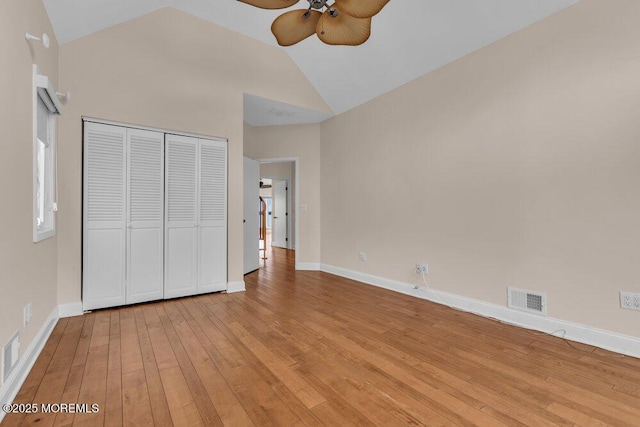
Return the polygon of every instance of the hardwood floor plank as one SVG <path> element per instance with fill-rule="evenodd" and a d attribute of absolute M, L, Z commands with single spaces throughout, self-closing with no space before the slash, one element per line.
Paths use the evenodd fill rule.
<path fill-rule="evenodd" d="M 132 427 L 153 425 L 153 416 L 144 371 L 143 369 L 122 373 L 122 388 L 123 410 L 123 425 Z"/>
<path fill-rule="evenodd" d="M 109 311 L 101 311 L 96 314 L 83 376 L 78 398 L 77 403 L 90 405 L 97 404 L 101 410 L 96 413 L 75 413 L 73 423 L 74 426 L 92 426 L 104 424 L 107 383 L 109 345 L 110 323 L 111 317 Z"/>
<path fill-rule="evenodd" d="M 223 425 L 222 421 L 213 404 L 209 398 L 206 389 L 196 371 L 181 341 L 176 328 L 179 330 L 184 320 L 170 304 L 158 305 L 157 309 L 163 326 L 184 377 L 192 398 L 198 411 L 204 425 L 208 426 Z M 171 318 L 167 312 L 172 313 Z M 169 308 L 168 312 L 164 309 Z"/>
<path fill-rule="evenodd" d="M 35 396 L 42 385 L 43 379 L 55 354 L 59 344 L 63 337 L 69 319 L 59 319 L 42 351 L 14 400 L 14 403 L 41 403 L 35 401 Z M 3 420 L 2 425 L 13 426 L 17 426 L 24 425 L 27 414 L 23 413 L 8 413 Z"/>
<path fill-rule="evenodd" d="M 83 320 L 83 324 L 81 334 L 75 352 L 63 393 L 62 398 L 62 402 L 78 402 L 78 397 L 82 383 L 86 361 L 88 356 L 89 347 L 95 319 L 95 314 L 91 313 L 83 316 L 78 316 L 78 318 Z M 54 426 L 72 426 L 75 414 L 71 413 L 57 413 L 55 419 Z"/>
<path fill-rule="evenodd" d="M 201 344 L 192 348 L 192 352 L 200 353 L 199 357 L 204 360 L 205 355 L 209 359 L 195 367 L 202 378 L 210 399 L 213 403 L 222 421 L 226 425 L 241 425 L 252 426 L 252 422 L 236 396 L 233 392 L 216 362 L 207 350 L 207 348 L 213 346 L 197 322 L 195 313 L 201 313 L 198 308 L 193 299 L 185 299 L 179 308 L 189 325 L 193 333 L 193 337 Z"/>
<path fill-rule="evenodd" d="M 172 426 L 173 424 L 161 378 L 156 361 L 146 324 L 143 311 L 139 306 L 134 310 L 139 341 L 143 363 L 150 403 L 155 426 Z"/>
<path fill-rule="evenodd" d="M 107 369 L 107 386 L 104 413 L 105 411 L 105 427 L 111 426 L 115 427 L 123 425 L 122 388 L 122 368 L 120 355 L 121 351 L 120 314 L 118 310 L 112 310 L 110 321 L 109 349 Z"/>
<path fill-rule="evenodd" d="M 123 424 L 132 426 L 153 425 L 153 416 L 140 345 L 140 341 L 133 307 L 128 307 L 120 310 L 120 326 L 122 393 Z"/>
<path fill-rule="evenodd" d="M 311 387 L 286 363 L 281 360 L 264 345 L 237 322 L 232 322 L 229 327 L 239 339 L 263 364 L 286 386 L 304 403 L 307 408 L 311 408 L 325 401 L 325 399 Z"/>
<path fill-rule="evenodd" d="M 82 317 L 77 317 L 69 319 L 63 335 L 60 340 L 58 346 L 44 375 L 42 383 L 34 397 L 34 402 L 42 404 L 54 404 L 61 403 L 64 389 L 71 365 L 84 323 Z M 53 425 L 56 417 L 56 413 L 40 413 L 27 415 L 24 420 L 24 425 L 32 425 L 36 424 L 40 425 L 49 426 Z"/>
<path fill-rule="evenodd" d="M 180 367 L 174 367 L 160 371 L 160 375 L 163 383 L 169 408 L 173 422 L 178 425 L 182 423 L 190 425 L 204 425 L 188 386 Z"/>
<path fill-rule="evenodd" d="M 205 345 L 205 349 L 220 371 L 232 391 L 236 395 L 244 410 L 254 425 L 285 425 L 294 424 L 301 421 L 284 401 L 280 399 L 281 394 L 274 392 L 274 389 L 281 385 L 265 367 L 255 362 L 255 358 L 237 339 L 212 311 L 211 305 L 203 304 L 201 310 L 191 311 L 198 323 L 202 327 L 201 332 L 197 336 Z M 212 338 L 220 335 L 221 333 L 229 344 L 223 342 L 221 348 Z"/>
<path fill-rule="evenodd" d="M 316 271 L 294 271 L 294 252 L 270 247 L 266 265 L 245 277 L 246 293 L 217 293 L 98 311 L 75 318 L 59 320 L 14 402 L 61 403 L 99 403 L 99 414 L 6 415 L 1 426 L 39 425 L 144 426 L 148 425 L 303 426 L 406 426 L 497 425 L 518 426 L 637 426 L 640 419 L 640 360 L 463 312 L 445 306 Z"/>

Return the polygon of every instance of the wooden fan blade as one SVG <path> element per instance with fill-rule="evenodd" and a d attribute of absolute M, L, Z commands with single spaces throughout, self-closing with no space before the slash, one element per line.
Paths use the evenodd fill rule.
<path fill-rule="evenodd" d="M 390 1 L 388 0 L 337 0 L 333 6 L 347 13 L 352 16 L 359 18 L 366 18 L 371 17 L 379 13 L 384 6 Z"/>
<path fill-rule="evenodd" d="M 299 42 L 310 36 L 316 32 L 317 23 L 322 15 L 320 11 L 300 9 L 284 13 L 275 19 L 271 27 L 272 32 L 281 46 L 290 46 Z"/>
<path fill-rule="evenodd" d="M 297 3 L 300 0 L 237 0 L 239 1 L 259 8 L 268 9 L 281 9 L 290 7 Z"/>
<path fill-rule="evenodd" d="M 365 42 L 370 36 L 371 24 L 371 18 L 357 18 L 345 13 L 334 4 L 330 9 L 326 10 L 323 14 L 317 25 L 316 32 L 321 41 L 327 44 L 334 45 L 359 45 Z M 331 16 L 331 9 L 338 10 L 337 16 Z"/>

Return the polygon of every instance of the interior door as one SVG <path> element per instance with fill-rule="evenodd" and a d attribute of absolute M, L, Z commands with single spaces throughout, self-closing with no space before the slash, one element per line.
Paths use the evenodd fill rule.
<path fill-rule="evenodd" d="M 273 193 L 272 242 L 272 246 L 287 248 L 287 210 L 287 180 L 273 180 Z"/>
<path fill-rule="evenodd" d="M 88 122 L 84 124 L 83 213 L 83 310 L 89 310 L 125 304 L 126 252 L 126 164 L 126 128 Z"/>
<path fill-rule="evenodd" d="M 258 161 L 244 157 L 243 167 L 244 173 L 244 199 L 243 203 L 244 245 L 244 275 L 259 268 L 259 230 L 260 224 L 259 211 L 260 207 L 259 202 L 259 196 L 260 166 Z"/>
<path fill-rule="evenodd" d="M 227 162 L 226 142 L 200 139 L 199 143 L 198 192 L 198 264 L 197 293 L 202 293 L 226 290 L 227 286 L 227 210 L 226 206 L 227 194 L 226 190 Z"/>
<path fill-rule="evenodd" d="M 164 202 L 163 188 L 164 166 L 164 133 L 135 129 L 127 129 L 127 258 L 126 304 L 163 299 L 163 268 Z"/>
<path fill-rule="evenodd" d="M 196 294 L 197 286 L 198 220 L 197 215 L 198 139 L 189 137 L 166 134 L 165 139 L 166 148 L 165 199 L 165 256 L 164 299 Z"/>

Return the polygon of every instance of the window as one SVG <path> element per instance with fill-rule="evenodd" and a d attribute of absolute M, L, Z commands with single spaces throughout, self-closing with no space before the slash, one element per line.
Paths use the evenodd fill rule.
<path fill-rule="evenodd" d="M 37 75 L 37 69 L 34 65 L 34 122 L 33 173 L 33 241 L 38 242 L 55 235 L 55 211 L 57 210 L 55 196 L 55 115 L 60 113 L 60 104 L 53 89 L 49 86 L 47 76 Z"/>

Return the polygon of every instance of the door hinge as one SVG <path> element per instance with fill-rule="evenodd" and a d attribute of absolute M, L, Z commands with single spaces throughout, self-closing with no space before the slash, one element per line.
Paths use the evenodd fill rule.
<path fill-rule="evenodd" d="M 288 242 L 288 238 L 284 238 L 286 239 L 284 240 Z"/>
<path fill-rule="evenodd" d="M 288 187 L 285 187 L 285 190 L 288 191 Z"/>

